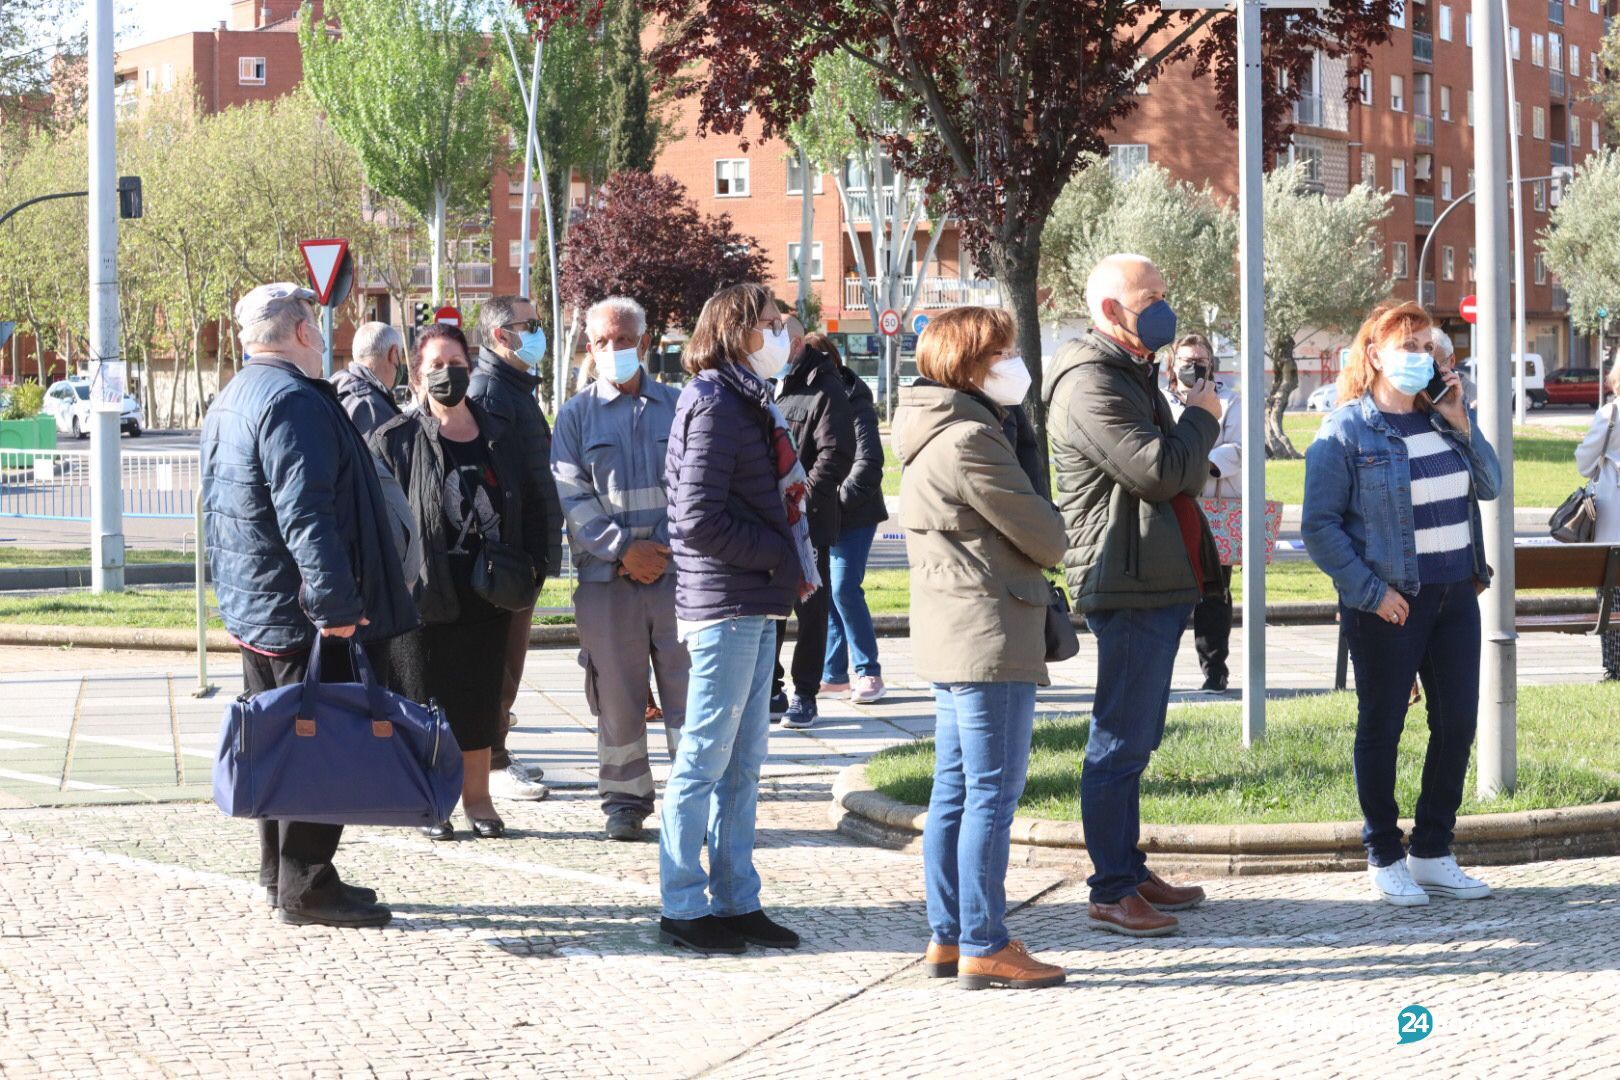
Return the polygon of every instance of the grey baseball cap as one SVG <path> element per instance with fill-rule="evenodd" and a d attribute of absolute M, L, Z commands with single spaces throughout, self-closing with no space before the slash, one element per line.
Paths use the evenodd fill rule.
<path fill-rule="evenodd" d="M 237 327 L 244 327 L 269 320 L 291 305 L 297 305 L 307 314 L 311 306 L 318 304 L 317 294 L 311 290 L 286 281 L 260 285 L 251 290 L 237 302 L 234 312 Z"/>

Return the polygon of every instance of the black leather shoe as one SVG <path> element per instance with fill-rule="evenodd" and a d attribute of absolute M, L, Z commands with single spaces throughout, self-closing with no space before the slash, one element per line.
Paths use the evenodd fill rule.
<path fill-rule="evenodd" d="M 469 815 L 468 820 L 473 834 L 476 838 L 485 839 L 503 838 L 505 834 L 504 822 L 498 818 L 475 818 Z"/>
<path fill-rule="evenodd" d="M 626 842 L 637 841 L 643 838 L 643 825 L 644 817 L 639 811 L 629 808 L 621 808 L 608 816 L 605 826 L 606 836 L 612 840 Z"/>
<path fill-rule="evenodd" d="M 794 949 L 800 945 L 800 938 L 796 933 L 776 923 L 761 910 L 740 916 L 716 917 L 716 921 L 748 943 L 770 948 Z"/>
<path fill-rule="evenodd" d="M 377 891 L 369 888 L 351 885 L 340 881 L 338 887 L 343 897 L 356 903 L 368 905 L 377 903 L 378 898 Z M 273 885 L 265 887 L 267 901 L 272 908 L 278 907 L 278 887 Z"/>
<path fill-rule="evenodd" d="M 746 950 L 746 943 L 743 938 L 725 926 L 721 920 L 710 914 L 696 919 L 684 920 L 661 917 L 659 925 L 659 938 L 662 943 L 704 954 L 743 954 Z"/>
<path fill-rule="evenodd" d="M 1228 689 L 1228 679 L 1224 676 L 1209 676 L 1205 681 L 1202 687 L 1205 692 L 1220 693 L 1225 693 Z"/>
<path fill-rule="evenodd" d="M 391 920 L 391 910 L 385 906 L 377 904 L 361 904 L 343 897 L 335 900 L 318 900 L 293 909 L 278 907 L 275 913 L 277 920 L 292 925 L 319 925 L 342 928 L 381 927 Z"/>
<path fill-rule="evenodd" d="M 454 829 L 451 821 L 447 820 L 437 825 L 418 828 L 419 832 L 431 840 L 438 841 L 449 841 L 454 839 Z"/>

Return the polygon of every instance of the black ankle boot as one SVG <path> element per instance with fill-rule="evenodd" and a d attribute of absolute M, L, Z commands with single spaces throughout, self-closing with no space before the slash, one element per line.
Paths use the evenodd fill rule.
<path fill-rule="evenodd" d="M 800 938 L 796 933 L 776 923 L 761 910 L 744 915 L 727 917 L 716 917 L 716 921 L 748 943 L 770 948 L 794 949 L 800 945 Z"/>
<path fill-rule="evenodd" d="M 724 926 L 722 921 L 711 915 L 706 915 L 696 919 L 686 920 L 660 917 L 659 938 L 662 943 L 706 954 L 740 954 L 746 951 L 746 942 L 740 935 Z"/>

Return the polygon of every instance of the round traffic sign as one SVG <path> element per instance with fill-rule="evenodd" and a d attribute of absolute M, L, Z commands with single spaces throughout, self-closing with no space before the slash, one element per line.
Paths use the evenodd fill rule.
<path fill-rule="evenodd" d="M 459 310 L 453 306 L 446 305 L 436 310 L 434 314 L 434 321 L 457 327 L 462 326 L 462 319 Z"/>
<path fill-rule="evenodd" d="M 1476 323 L 1478 317 L 1477 296 L 1471 294 L 1462 298 L 1459 305 L 1460 314 L 1463 320 L 1470 324 Z"/>
<path fill-rule="evenodd" d="M 892 336 L 898 333 L 900 329 L 900 318 L 899 313 L 892 309 L 886 309 L 881 314 L 879 321 L 879 328 L 881 333 L 888 336 Z"/>
<path fill-rule="evenodd" d="M 920 335 L 931 321 L 928 315 L 919 313 L 913 316 L 911 324 L 912 333 L 916 335 Z"/>

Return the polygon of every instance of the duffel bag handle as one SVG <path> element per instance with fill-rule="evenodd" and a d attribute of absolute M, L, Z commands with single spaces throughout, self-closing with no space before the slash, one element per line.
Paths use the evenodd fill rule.
<path fill-rule="evenodd" d="M 351 637 L 347 642 L 353 676 L 364 687 L 371 710 L 373 720 L 386 720 L 392 713 L 387 696 L 377 682 L 365 652 L 358 641 Z M 313 720 L 317 711 L 324 638 L 317 638 L 311 649 L 304 680 L 299 714 L 301 718 Z"/>

